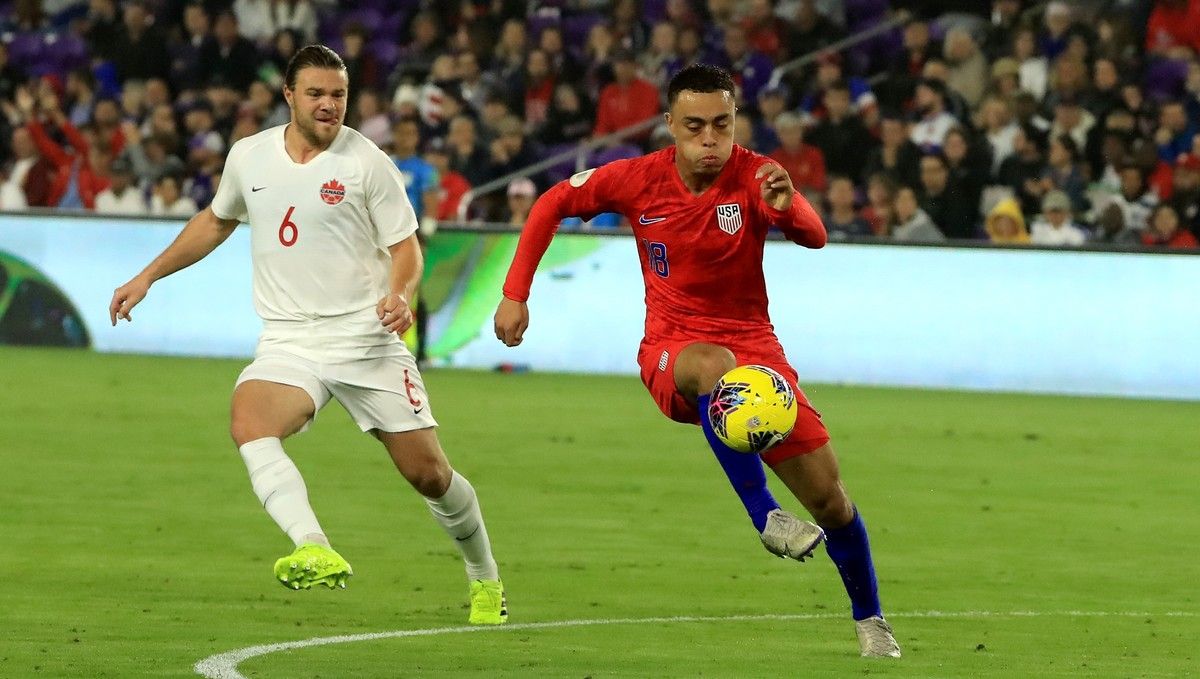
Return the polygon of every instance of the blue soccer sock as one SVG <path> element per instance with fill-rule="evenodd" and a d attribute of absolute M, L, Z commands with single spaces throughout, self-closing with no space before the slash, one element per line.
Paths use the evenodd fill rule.
<path fill-rule="evenodd" d="M 710 398 L 710 394 L 703 394 L 698 397 L 701 427 L 713 452 L 750 517 L 755 527 L 760 533 L 764 530 L 769 512 L 780 507 L 768 489 L 766 476 L 761 459 L 758 455 L 739 453 L 726 446 L 716 435 L 707 416 Z"/>
<path fill-rule="evenodd" d="M 850 523 L 840 528 L 826 530 L 826 550 L 838 570 L 851 601 L 853 618 L 858 621 L 873 616 L 881 616 L 881 605 L 879 600 L 877 582 L 866 528 L 856 507 L 854 517 Z"/>

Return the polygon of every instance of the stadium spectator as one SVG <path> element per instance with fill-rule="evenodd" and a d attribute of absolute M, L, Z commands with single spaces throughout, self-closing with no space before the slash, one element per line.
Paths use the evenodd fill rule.
<path fill-rule="evenodd" d="M 903 51 L 898 57 L 892 60 L 887 72 L 888 76 L 879 87 L 879 97 L 884 108 L 895 110 L 910 110 L 916 87 L 922 77 L 926 63 L 934 53 L 936 48 L 931 39 L 928 24 L 922 20 L 914 19 L 905 24 L 902 36 Z"/>
<path fill-rule="evenodd" d="M 1174 162 L 1179 155 L 1192 151 L 1192 141 L 1198 130 L 1195 122 L 1189 119 L 1183 101 L 1166 101 L 1161 105 L 1159 115 L 1159 125 L 1154 137 L 1160 159 L 1167 162 Z"/>
<path fill-rule="evenodd" d="M 824 157 L 827 173 L 861 178 L 866 161 L 866 154 L 874 140 L 862 122 L 851 109 L 850 90 L 845 81 L 833 84 L 826 89 L 824 100 L 826 117 L 814 126 L 808 136 L 810 143 L 820 149 Z"/>
<path fill-rule="evenodd" d="M 528 48 L 528 38 L 525 24 L 521 21 L 512 19 L 505 22 L 501 30 L 500 36 L 492 55 L 490 72 L 499 86 L 498 91 L 514 92 L 518 90 L 524 66 L 526 52 Z M 431 53 L 428 57 L 430 64 L 437 53 Z"/>
<path fill-rule="evenodd" d="M 426 224 L 435 223 L 439 204 L 440 182 L 435 168 L 418 154 L 421 143 L 419 122 L 412 118 L 403 118 L 396 121 L 392 128 L 392 152 L 390 157 L 404 179 L 407 196 L 418 219 L 422 220 L 423 228 L 428 231 Z"/>
<path fill-rule="evenodd" d="M 959 124 L 958 120 L 946 110 L 946 85 L 937 79 L 927 78 L 919 81 L 915 91 L 915 110 L 918 117 L 911 129 L 910 138 L 924 153 L 939 150 L 949 129 Z"/>
<path fill-rule="evenodd" d="M 855 207 L 854 183 L 847 177 L 835 176 L 830 179 L 825 198 L 826 208 L 823 213 L 822 218 L 829 241 L 841 241 L 867 237 L 874 235 L 871 225 L 859 215 Z"/>
<path fill-rule="evenodd" d="M 976 237 L 976 224 L 979 212 L 977 197 L 973 199 L 959 187 L 951 185 L 949 167 L 945 155 L 940 152 L 926 153 L 920 160 L 921 194 L 921 207 L 941 232 L 951 239 L 971 239 Z"/>
<path fill-rule="evenodd" d="M 1017 28 L 1021 19 L 1021 0 L 993 0 L 989 23 L 982 46 L 985 55 L 990 61 L 995 61 L 1009 55 L 1011 36 Z"/>
<path fill-rule="evenodd" d="M 538 48 L 527 53 L 523 86 L 523 112 L 527 130 L 537 130 L 545 124 L 554 94 L 556 80 L 547 55 Z"/>
<path fill-rule="evenodd" d="M 879 143 L 874 145 L 867 157 L 863 173 L 868 177 L 878 173 L 887 173 L 897 184 L 916 186 L 919 182 L 919 161 L 921 153 L 918 147 L 911 141 L 906 123 L 896 112 L 888 112 L 881 117 Z"/>
<path fill-rule="evenodd" d="M 1042 215 L 1032 224 L 1030 240 L 1031 244 L 1050 246 L 1079 246 L 1085 244 L 1087 236 L 1083 229 L 1073 223 L 1070 198 L 1062 191 L 1054 190 L 1047 193 L 1042 202 Z"/>
<path fill-rule="evenodd" d="M 1142 245 L 1142 233 L 1126 227 L 1124 213 L 1119 205 L 1110 203 L 1104 209 L 1100 211 L 1092 235 L 1092 240 L 1100 243 L 1119 246 Z"/>
<path fill-rule="evenodd" d="M 661 90 L 665 88 L 672 74 L 672 66 L 679 60 L 678 49 L 678 31 L 675 25 L 666 21 L 655 24 L 652 30 L 649 47 L 639 55 L 638 62 L 641 74 L 649 82 Z"/>
<path fill-rule="evenodd" d="M 1081 214 L 1088 208 L 1088 201 L 1086 195 L 1086 181 L 1079 162 L 1079 151 L 1071 137 L 1065 134 L 1050 138 L 1048 148 L 1047 165 L 1042 178 L 1044 190 L 1048 191 L 1056 189 L 1065 193 L 1071 200 L 1073 213 Z"/>
<path fill-rule="evenodd" d="M 875 94 L 865 79 L 855 76 L 843 78 L 843 58 L 841 54 L 831 51 L 822 54 L 817 60 L 818 64 L 814 86 L 801 103 L 801 109 L 813 119 L 810 123 L 823 119 L 828 115 L 824 107 L 824 94 L 827 89 L 837 83 L 844 82 L 850 91 L 851 109 L 868 128 L 874 129 L 879 122 L 879 109 Z"/>
<path fill-rule="evenodd" d="M 891 230 L 891 238 L 896 241 L 907 242 L 923 242 L 928 243 L 945 241 L 946 237 L 937 227 L 926 212 L 920 208 L 915 190 L 908 186 L 902 186 L 897 190 L 895 198 L 893 224 Z"/>
<path fill-rule="evenodd" d="M 1023 27 L 1014 34 L 1013 39 L 1012 57 L 1019 63 L 1019 80 L 1021 89 L 1030 93 L 1039 101 L 1045 96 L 1049 78 L 1049 65 L 1047 59 L 1038 52 L 1036 32 L 1032 28 Z"/>
<path fill-rule="evenodd" d="M 97 96 L 96 91 L 97 84 L 95 78 L 90 69 L 81 67 L 72 70 L 67 75 L 64 88 L 65 104 L 70 122 L 77 127 L 85 126 L 91 121 L 92 112 L 96 105 Z"/>
<path fill-rule="evenodd" d="M 95 212 L 102 214 L 115 214 L 139 216 L 148 214 L 148 207 L 144 196 L 136 185 L 132 165 L 125 158 L 118 158 L 111 163 L 109 186 L 97 194 L 95 200 Z"/>
<path fill-rule="evenodd" d="M 259 71 L 261 77 L 269 82 L 273 87 L 278 88 L 282 86 L 287 64 L 301 46 L 299 42 L 299 38 L 293 31 L 285 29 L 276 33 L 261 63 Z"/>
<path fill-rule="evenodd" d="M 489 144 L 490 162 L 488 168 L 488 179 L 495 179 L 517 171 L 535 163 L 541 158 L 541 148 L 526 138 L 523 126 L 518 118 L 510 115 L 502 119 L 497 126 L 498 136 Z M 537 184 L 540 180 L 540 175 L 530 178 Z"/>
<path fill-rule="evenodd" d="M 1200 234 L 1200 157 L 1191 153 L 1180 155 L 1174 167 L 1173 178 L 1173 190 L 1170 202 L 1175 208 L 1183 227 L 1190 231 L 1195 235 Z"/>
<path fill-rule="evenodd" d="M 1143 245 L 1154 247 L 1162 247 L 1176 249 L 1194 249 L 1200 246 L 1195 236 L 1182 227 L 1179 215 L 1173 205 L 1169 203 L 1161 203 L 1154 208 L 1150 215 L 1149 222 L 1149 227 L 1142 236 Z"/>
<path fill-rule="evenodd" d="M 382 106 L 379 92 L 369 87 L 358 91 L 348 115 L 347 124 L 357 130 L 380 147 L 385 147 L 391 137 L 391 124 L 386 111 Z M 251 100 L 255 99 L 255 88 L 261 86 L 261 81 L 251 87 Z M 283 123 L 271 124 L 264 122 L 262 127 L 267 128 Z M 254 114 L 261 117 L 262 113 L 257 106 Z M 288 112 L 285 104 L 283 111 Z"/>
<path fill-rule="evenodd" d="M 572 52 L 566 48 L 561 27 L 553 24 L 542 29 L 538 37 L 538 48 L 546 54 L 549 60 L 551 68 L 558 81 L 578 82 L 583 73 L 582 66 Z"/>
<path fill-rule="evenodd" d="M 779 115 L 775 122 L 775 131 L 779 138 L 781 144 L 769 153 L 769 157 L 779 163 L 788 173 L 796 189 L 806 195 L 823 193 L 826 189 L 826 168 L 823 154 L 820 149 L 803 142 L 804 129 L 803 122 L 796 113 L 786 112 Z"/>
<path fill-rule="evenodd" d="M 649 43 L 649 28 L 642 20 L 639 0 L 616 0 L 612 2 L 609 23 L 616 44 L 637 53 L 644 50 Z"/>
<path fill-rule="evenodd" d="M 1037 214 L 1040 208 L 1040 202 L 1045 190 L 1041 181 L 1045 164 L 1044 157 L 1044 137 L 1030 125 L 1019 128 L 1013 139 L 1013 154 L 1003 161 L 996 176 L 998 183 L 1009 187 L 1014 193 L 1020 204 L 1023 213 L 1029 215 Z"/>
<path fill-rule="evenodd" d="M 199 59 L 200 82 L 205 86 L 224 85 L 239 91 L 245 91 L 255 78 L 255 69 L 246 67 L 250 64 L 257 64 L 259 59 L 256 49 L 250 41 L 240 36 L 237 18 L 231 11 L 224 11 L 217 15 L 214 24 L 213 33 L 201 48 Z"/>
<path fill-rule="evenodd" d="M 954 195 L 966 205 L 970 205 L 973 212 L 978 213 L 981 196 L 990 176 L 989 155 L 970 139 L 967 133 L 962 127 L 956 127 L 948 131 L 943 144 L 943 154 L 946 160 L 949 186 Z"/>
<path fill-rule="evenodd" d="M 1143 168 L 1131 159 L 1126 159 L 1119 171 L 1120 191 L 1111 201 L 1122 209 L 1125 227 L 1141 233 L 1147 228 L 1150 213 L 1159 202 L 1158 196 L 1149 188 Z"/>
<path fill-rule="evenodd" d="M 30 130 L 22 126 L 14 129 L 11 134 L 12 163 L 3 182 L 4 192 L 10 197 L 5 201 L 6 209 L 18 209 L 18 205 L 23 204 L 28 207 L 52 207 L 50 188 L 57 170 L 53 163 L 42 156 Z"/>
<path fill-rule="evenodd" d="M 1011 107 L 1007 99 L 995 94 L 986 98 L 981 107 L 977 126 L 982 132 L 990 149 L 991 163 L 990 173 L 994 176 L 999 170 L 1001 165 L 1014 151 L 1014 141 L 1019 129 L 1014 119 Z"/>
<path fill-rule="evenodd" d="M 532 181 L 526 178 L 516 178 L 509 184 L 506 192 L 507 204 L 505 220 L 508 225 L 518 229 L 523 228 L 527 219 L 537 194 L 537 188 Z"/>
<path fill-rule="evenodd" d="M 47 159 L 55 168 L 45 201 L 49 207 L 94 209 L 96 195 L 108 186 L 108 168 L 112 156 L 102 147 L 90 144 L 81 132 L 69 122 L 53 95 L 43 96 L 38 105 L 49 126 L 49 130 L 35 113 L 32 95 L 22 91 L 18 95 L 17 104 L 28 122 L 26 126 L 41 156 Z M 66 138 L 69 149 L 61 145 L 52 137 L 52 133 Z"/>
<path fill-rule="evenodd" d="M 1148 21 L 1145 34 L 1144 48 L 1151 56 L 1170 57 L 1177 53 L 1177 48 L 1185 48 L 1194 53 L 1200 52 L 1200 3 L 1195 0 L 1156 0 Z"/>
<path fill-rule="evenodd" d="M 241 104 L 238 115 L 251 115 L 264 129 L 284 124 L 289 120 L 290 112 L 285 102 L 281 100 L 277 91 L 269 87 L 265 82 L 258 80 L 251 84 L 246 99 Z M 369 89 L 358 91 L 356 111 L 365 99 L 372 100 L 365 103 L 371 114 L 366 116 L 359 116 L 360 120 L 366 121 L 380 114 L 379 108 L 378 93 Z M 386 140 L 387 125 L 385 120 L 384 125 L 385 130 L 384 139 Z"/>
<path fill-rule="evenodd" d="M 946 83 L 948 87 L 962 96 L 971 109 L 977 108 L 984 95 L 989 68 L 986 58 L 968 31 L 963 28 L 954 28 L 947 33 L 944 44 L 944 56 L 949 71 Z"/>
<path fill-rule="evenodd" d="M 480 66 L 479 60 L 475 53 L 470 51 L 465 51 L 455 55 L 455 71 L 458 82 L 460 96 L 469 107 L 472 115 L 477 115 L 482 112 L 487 97 L 499 89 L 499 84 L 491 74 L 484 71 Z"/>
<path fill-rule="evenodd" d="M 187 141 L 187 163 L 194 167 L 200 166 L 215 158 L 220 159 L 226 148 L 224 138 L 215 128 L 215 120 L 212 104 L 206 100 L 201 99 L 193 102 L 188 109 L 185 115 L 185 128 L 188 136 Z"/>
<path fill-rule="evenodd" d="M 894 206 L 895 196 L 898 186 L 894 180 L 889 174 L 880 172 L 870 175 L 867 181 L 867 202 L 860 212 L 861 217 L 869 224 L 874 235 L 881 237 L 887 236 L 889 227 L 894 218 Z"/>
<path fill-rule="evenodd" d="M 613 69 L 616 80 L 603 89 L 598 100 L 596 121 L 592 133 L 597 138 L 657 116 L 660 111 L 660 94 L 656 86 L 637 76 L 637 65 L 633 53 L 627 50 L 621 49 L 613 52 Z M 649 135 L 647 131 L 633 138 L 641 140 L 647 139 Z"/>
<path fill-rule="evenodd" d="M 305 44 L 311 44 L 316 40 L 317 28 L 317 18 L 315 9 L 309 0 L 272 0 L 271 8 L 273 25 L 276 30 L 287 29 L 294 31 L 300 36 Z"/>
<path fill-rule="evenodd" d="M 427 77 L 435 59 L 445 53 L 445 40 L 437 16 L 429 11 L 421 11 L 414 16 L 409 25 L 409 40 L 403 45 L 398 65 L 389 78 L 389 83 L 393 85 L 408 80 L 419 82 Z M 524 25 L 519 22 L 510 21 L 505 23 L 502 36 L 504 51 L 498 46 L 496 63 L 497 71 L 503 73 L 503 78 L 515 89 L 519 84 L 527 38 Z"/>
<path fill-rule="evenodd" d="M 1083 97 L 1083 107 L 1094 115 L 1098 121 L 1102 122 L 1106 120 L 1110 112 L 1122 106 L 1120 91 L 1122 81 L 1121 76 L 1115 61 L 1108 58 L 1097 58 L 1093 64 L 1092 71 L 1091 87 Z"/>
<path fill-rule="evenodd" d="M 767 85 L 774 67 L 770 59 L 765 55 L 752 49 L 747 40 L 745 29 L 735 24 L 725 28 L 722 44 L 723 48 L 716 61 L 717 64 L 726 68 L 734 75 L 735 82 L 739 87 L 743 100 L 747 102 L 755 102 L 760 90 Z"/>
<path fill-rule="evenodd" d="M 475 121 L 463 114 L 450 121 L 450 130 L 446 135 L 446 148 L 450 156 L 450 168 L 465 177 L 471 186 L 478 186 L 488 180 L 487 167 L 487 152 L 479 140 L 479 133 L 475 126 Z"/>
<path fill-rule="evenodd" d="M 130 121 L 123 124 L 126 143 L 120 158 L 129 163 L 140 185 L 154 186 L 162 176 L 169 174 L 182 176 L 186 169 L 182 161 L 170 151 L 176 146 L 173 135 L 162 133 L 144 137 L 140 129 Z"/>
<path fill-rule="evenodd" d="M 761 152 L 765 152 L 778 147 L 780 143 L 775 128 L 775 122 L 777 118 L 787 107 L 788 92 L 786 86 L 781 84 L 773 86 L 769 85 L 760 91 L 757 104 L 758 117 L 753 121 L 754 148 Z"/>
<path fill-rule="evenodd" d="M 990 69 L 990 80 L 988 86 L 988 93 L 1007 101 L 1016 95 L 1020 90 L 1019 74 L 1020 69 L 1015 59 L 1005 57 L 992 62 Z"/>
<path fill-rule="evenodd" d="M 383 81 L 383 76 L 379 62 L 373 50 L 366 48 L 369 35 L 367 29 L 355 20 L 342 28 L 342 54 L 347 67 L 348 85 L 349 92 L 354 93 L 366 88 L 379 88 Z"/>
<path fill-rule="evenodd" d="M 90 0 L 88 4 L 88 10 L 83 23 L 83 35 L 92 56 L 102 60 L 111 60 L 116 56 L 121 32 L 121 20 L 118 16 L 118 8 L 116 0 Z"/>
<path fill-rule="evenodd" d="M 574 84 L 567 82 L 561 82 L 555 87 L 554 98 L 551 103 L 546 122 L 538 136 L 543 143 L 549 145 L 557 145 L 580 142 L 590 135 L 593 125 L 592 118 L 585 106 L 585 100 Z"/>
<path fill-rule="evenodd" d="M 203 83 L 200 62 L 202 48 L 211 35 L 211 17 L 203 4 L 199 2 L 189 2 L 183 9 L 183 24 L 181 33 L 167 44 L 170 59 L 169 78 L 178 90 L 199 89 Z"/>
<path fill-rule="evenodd" d="M 17 87 L 25 83 L 27 78 L 23 70 L 11 62 L 7 43 L 0 41 L 0 101 L 10 101 L 14 97 Z M 90 70 L 82 69 L 86 72 L 90 74 Z"/>
<path fill-rule="evenodd" d="M 1065 2 L 1061 0 L 1053 0 L 1047 4 L 1043 17 L 1043 30 L 1039 38 L 1038 45 L 1041 52 L 1049 60 L 1053 60 L 1066 51 L 1073 36 L 1077 35 L 1081 28 L 1074 23 L 1071 7 Z"/>
<path fill-rule="evenodd" d="M 1054 107 L 1054 117 L 1049 132 L 1049 138 L 1053 139 L 1063 135 L 1068 135 L 1073 141 L 1077 149 L 1082 149 L 1086 146 L 1089 134 L 1096 123 L 1095 117 L 1089 112 L 1083 109 L 1078 98 L 1073 95 L 1060 97 Z"/>
<path fill-rule="evenodd" d="M 985 229 L 989 242 L 996 244 L 1028 244 L 1030 240 L 1030 235 L 1027 229 L 1024 217 L 1017 201 L 1011 198 L 999 200 L 988 214 L 985 223 Z"/>
<path fill-rule="evenodd" d="M 115 99 L 103 98 L 97 101 L 92 113 L 92 129 L 96 142 L 101 145 L 110 153 L 114 155 L 118 154 L 123 150 L 125 139 L 121 128 L 122 112 Z"/>
<path fill-rule="evenodd" d="M 741 25 L 751 49 L 763 54 L 776 63 L 780 63 L 784 51 L 783 42 L 789 31 L 789 24 L 776 14 L 774 0 L 749 0 Z"/>
<path fill-rule="evenodd" d="M 824 48 L 845 37 L 845 32 L 836 24 L 818 10 L 815 0 L 800 0 L 795 3 L 795 8 L 790 21 L 783 47 L 785 60 L 791 60 Z"/>
<path fill-rule="evenodd" d="M 165 77 L 169 75 L 171 62 L 166 46 L 165 40 L 153 23 L 153 19 L 144 3 L 139 0 L 131 0 L 124 5 L 122 18 L 123 30 L 119 33 L 115 43 L 116 52 L 113 58 L 121 81 L 154 77 Z"/>
<path fill-rule="evenodd" d="M 240 35 L 260 45 L 265 45 L 269 43 L 277 31 L 274 19 L 272 5 L 274 0 L 234 0 L 232 9 L 238 20 Z M 198 2 L 197 6 L 201 6 Z"/>
<path fill-rule="evenodd" d="M 435 170 L 439 179 L 438 196 L 436 218 L 439 222 L 457 219 L 457 212 L 462 197 L 471 187 L 466 178 L 461 174 L 453 170 L 450 166 L 450 156 L 447 144 L 440 138 L 433 138 L 428 141 L 425 146 L 424 158 Z"/>

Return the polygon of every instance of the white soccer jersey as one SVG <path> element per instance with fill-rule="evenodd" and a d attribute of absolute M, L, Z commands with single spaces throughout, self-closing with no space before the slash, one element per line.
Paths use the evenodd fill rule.
<path fill-rule="evenodd" d="M 417 230 L 417 219 L 405 193 L 404 180 L 394 164 L 375 144 L 350 127 L 343 127 L 330 146 L 304 165 L 294 162 L 284 149 L 284 126 L 277 126 L 241 140 L 231 148 L 211 210 L 219 217 L 251 224 L 255 308 L 264 322 L 263 342 L 285 342 L 291 350 L 315 360 L 349 360 L 404 352 L 404 345 L 395 334 L 385 332 L 375 314 L 376 303 L 387 292 L 391 260 L 385 248 L 409 237 Z"/>

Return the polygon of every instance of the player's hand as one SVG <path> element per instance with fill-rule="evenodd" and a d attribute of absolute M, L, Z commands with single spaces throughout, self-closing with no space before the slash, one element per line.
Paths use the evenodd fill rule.
<path fill-rule="evenodd" d="M 785 211 L 791 209 L 793 198 L 795 191 L 788 173 L 779 165 L 775 163 L 766 163 L 756 171 L 755 178 L 760 181 L 760 189 L 764 202 L 773 209 L 779 211 Z"/>
<path fill-rule="evenodd" d="M 524 332 L 529 326 L 529 314 L 527 304 L 523 302 L 519 302 L 503 297 L 498 307 L 494 319 L 494 324 L 496 337 L 507 346 L 512 347 L 519 345 L 522 341 Z"/>
<path fill-rule="evenodd" d="M 394 332 L 401 335 L 410 328 L 414 321 L 414 316 L 405 297 L 397 293 L 391 293 L 380 300 L 377 305 L 377 315 L 381 322 L 388 332 Z"/>
<path fill-rule="evenodd" d="M 132 318 L 130 312 L 147 294 L 152 282 L 139 275 L 115 290 L 109 308 L 111 322 L 114 327 L 120 318 L 131 322 Z"/>

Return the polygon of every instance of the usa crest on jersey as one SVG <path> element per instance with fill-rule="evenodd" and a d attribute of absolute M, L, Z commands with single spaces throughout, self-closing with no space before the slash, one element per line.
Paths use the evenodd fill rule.
<path fill-rule="evenodd" d="M 721 204 L 716 207 L 717 221 L 720 229 L 728 234 L 735 234 L 742 226 L 742 216 L 739 204 L 734 203 L 730 204 Z"/>

